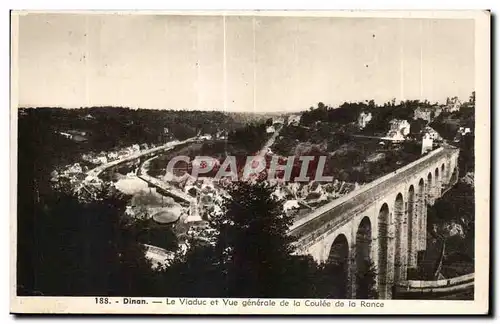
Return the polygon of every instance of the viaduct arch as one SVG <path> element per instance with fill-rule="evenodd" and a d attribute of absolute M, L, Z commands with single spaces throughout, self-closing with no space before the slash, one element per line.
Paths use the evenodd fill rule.
<path fill-rule="evenodd" d="M 375 266 L 377 294 L 380 299 L 392 299 L 392 289 L 396 285 L 407 280 L 408 271 L 418 266 L 418 254 L 426 250 L 427 205 L 431 205 L 459 180 L 457 168 L 459 149 L 448 147 L 435 150 L 415 161 L 352 192 L 347 195 L 318 208 L 294 223 L 289 234 L 295 237 L 296 254 L 310 254 L 318 262 L 333 260 L 345 270 L 347 296 L 354 298 L 360 291 L 358 283 L 363 281 L 362 274 L 366 272 L 370 265 Z"/>

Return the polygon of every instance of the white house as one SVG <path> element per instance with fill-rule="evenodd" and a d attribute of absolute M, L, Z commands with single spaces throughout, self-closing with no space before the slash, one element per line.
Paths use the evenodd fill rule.
<path fill-rule="evenodd" d="M 460 127 L 458 131 L 462 136 L 467 134 L 470 133 L 471 133 L 471 129 L 468 127 Z"/>
<path fill-rule="evenodd" d="M 297 200 L 288 200 L 284 202 L 283 206 L 283 210 L 286 212 L 291 211 L 289 210 L 299 209 L 300 207 L 300 206 Z"/>
<path fill-rule="evenodd" d="M 422 139 L 422 149 L 421 154 L 425 154 L 427 152 L 432 150 L 433 146 L 433 140 L 430 134 L 429 133 L 425 133 Z"/>
<path fill-rule="evenodd" d="M 457 98 L 459 97 L 454 97 L 452 98 L 447 98 L 446 104 L 444 108 L 444 110 L 448 111 L 449 112 L 454 112 L 460 110 L 461 105 L 461 101 Z"/>
<path fill-rule="evenodd" d="M 372 114 L 370 113 L 361 112 L 358 118 L 358 125 L 361 129 L 365 128 L 367 124 L 371 121 L 372 117 Z"/>
<path fill-rule="evenodd" d="M 200 136 L 200 139 L 205 140 L 210 140 L 212 139 L 212 135 L 208 134 L 203 134 L 205 135 Z"/>
<path fill-rule="evenodd" d="M 114 160 L 118 158 L 118 153 L 116 152 L 109 152 L 107 155 L 107 156 L 110 160 Z"/>
<path fill-rule="evenodd" d="M 284 118 L 282 117 L 275 117 L 277 118 L 273 118 L 273 125 L 276 124 L 284 124 Z"/>
<path fill-rule="evenodd" d="M 291 125 L 297 125 L 299 124 L 301 119 L 301 115 L 290 115 L 288 118 L 288 123 L 286 124 Z"/>
<path fill-rule="evenodd" d="M 423 130 L 424 135 L 426 134 L 433 140 L 440 140 L 442 139 L 439 133 L 432 128 L 428 126 L 426 126 Z"/>
<path fill-rule="evenodd" d="M 404 136 L 408 135 L 410 132 L 410 123 L 406 120 L 405 120 L 394 119 L 389 122 L 390 124 L 390 130 L 393 130 L 400 133 Z"/>
<path fill-rule="evenodd" d="M 67 170 L 68 173 L 82 173 L 83 171 L 79 163 L 74 163 L 76 164 L 71 165 Z"/>
<path fill-rule="evenodd" d="M 97 156 L 94 160 L 94 162 L 98 162 L 95 164 L 105 164 L 107 163 L 107 159 L 106 156 Z"/>

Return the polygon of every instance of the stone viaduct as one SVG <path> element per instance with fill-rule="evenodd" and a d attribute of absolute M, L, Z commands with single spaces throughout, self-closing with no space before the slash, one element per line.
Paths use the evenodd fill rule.
<path fill-rule="evenodd" d="M 364 271 L 371 263 L 375 266 L 377 274 L 377 288 L 380 299 L 392 299 L 392 287 L 397 283 L 406 280 L 408 271 L 416 268 L 420 253 L 426 250 L 427 204 L 431 205 L 458 181 L 458 160 L 459 150 L 452 147 L 440 147 L 415 161 L 352 192 L 347 195 L 317 209 L 295 222 L 290 230 L 290 234 L 296 238 L 296 253 L 301 254 L 310 254 L 318 262 L 330 260 L 342 266 L 344 270 L 347 295 L 356 298 L 356 274 Z"/>

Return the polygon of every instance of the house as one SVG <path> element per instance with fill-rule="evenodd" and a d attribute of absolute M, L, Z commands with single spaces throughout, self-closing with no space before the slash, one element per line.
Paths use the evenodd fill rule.
<path fill-rule="evenodd" d="M 59 134 L 69 139 L 72 139 L 72 135 L 68 133 L 64 132 L 59 132 Z"/>
<path fill-rule="evenodd" d="M 107 163 L 107 159 L 106 156 L 99 156 L 95 158 L 93 162 L 96 164 L 105 164 Z"/>
<path fill-rule="evenodd" d="M 191 164 L 193 168 L 197 168 L 202 173 L 204 173 L 208 171 L 213 170 L 213 168 L 218 167 L 220 163 L 217 159 L 208 157 L 196 157 L 191 163 Z"/>
<path fill-rule="evenodd" d="M 101 162 L 98 163 L 107 163 L 108 161 L 108 159 L 105 152 L 102 152 L 98 154 L 94 159 L 94 164 L 96 160 Z"/>
<path fill-rule="evenodd" d="M 108 159 L 110 160 L 114 160 L 118 158 L 118 153 L 116 152 L 109 152 L 107 155 Z"/>
<path fill-rule="evenodd" d="M 218 130 L 215 135 L 216 139 L 220 139 L 223 140 L 227 139 L 228 133 L 226 130 Z"/>
<path fill-rule="evenodd" d="M 284 202 L 283 206 L 283 210 L 286 212 L 297 209 L 301 208 L 297 200 L 288 200 Z"/>
<path fill-rule="evenodd" d="M 266 129 L 266 133 L 274 133 L 276 131 L 274 127 L 275 126 L 268 126 Z"/>
<path fill-rule="evenodd" d="M 300 189 L 300 183 L 296 182 L 290 182 L 292 183 L 288 183 L 286 186 L 287 189 L 292 196 L 297 196 L 298 192 Z"/>
<path fill-rule="evenodd" d="M 84 161 L 93 162 L 95 158 L 90 154 L 82 154 L 81 160 L 82 159 Z"/>
<path fill-rule="evenodd" d="M 472 133 L 470 128 L 468 127 L 460 127 L 457 131 L 456 135 L 454 139 L 454 142 L 457 143 L 461 141 L 463 137 L 467 134 L 471 134 Z"/>
<path fill-rule="evenodd" d="M 288 118 L 287 125 L 293 125 L 297 126 L 300 122 L 301 118 L 301 115 L 290 115 Z"/>
<path fill-rule="evenodd" d="M 283 125 L 284 123 L 284 118 L 282 117 L 275 117 L 277 118 L 273 118 L 273 125 L 278 124 L 279 124 Z"/>
<path fill-rule="evenodd" d="M 67 130 L 69 131 L 61 132 L 57 132 L 61 135 L 67 138 L 77 142 L 82 142 L 87 141 L 87 138 L 85 137 L 87 134 L 86 132 L 74 130 Z"/>
<path fill-rule="evenodd" d="M 78 135 L 81 136 L 85 136 L 88 134 L 84 131 L 73 130 L 69 130 L 66 132 L 74 136 Z"/>
<path fill-rule="evenodd" d="M 324 195 L 324 191 L 322 187 L 319 182 L 314 181 L 307 184 L 302 184 L 302 186 L 299 190 L 299 196 L 304 197 L 306 198 L 304 199 L 315 199 L 319 198 L 323 193 Z"/>
<path fill-rule="evenodd" d="M 402 120 L 394 119 L 390 121 L 390 128 L 385 138 L 386 139 L 393 141 L 404 141 L 406 136 L 410 133 L 410 125 L 408 121 L 406 120 Z"/>
<path fill-rule="evenodd" d="M 433 140 L 430 134 L 431 133 L 425 133 L 422 139 L 422 149 L 421 153 L 422 155 L 430 151 L 432 151 L 433 147 Z"/>
<path fill-rule="evenodd" d="M 51 179 L 50 180 L 54 182 L 58 181 L 59 175 L 59 173 L 55 170 L 53 171 L 52 171 L 50 175 L 51 177 Z"/>
<path fill-rule="evenodd" d="M 191 196 L 193 197 L 197 197 L 198 189 L 197 187 L 193 185 L 189 185 L 184 188 L 184 192 L 185 192 Z"/>
<path fill-rule="evenodd" d="M 361 112 L 358 118 L 358 125 L 360 129 L 364 129 L 369 122 L 370 122 L 372 118 L 372 114 L 370 113 Z"/>
<path fill-rule="evenodd" d="M 123 158 L 127 156 L 131 153 L 130 151 L 126 149 L 123 149 L 119 151 L 118 154 L 118 158 Z"/>
<path fill-rule="evenodd" d="M 394 119 L 389 122 L 390 126 L 390 131 L 393 130 L 393 131 L 401 133 L 403 136 L 407 136 L 410 132 L 410 123 L 406 120 L 402 120 Z"/>
<path fill-rule="evenodd" d="M 285 199 L 287 195 L 286 191 L 282 189 L 284 188 L 280 186 L 276 186 L 276 187 L 273 193 L 273 196 L 279 199 Z"/>
<path fill-rule="evenodd" d="M 208 134 L 203 134 L 205 135 L 200 136 L 200 139 L 205 140 L 210 140 L 212 139 L 212 135 Z"/>
<path fill-rule="evenodd" d="M 461 101 L 457 98 L 459 97 L 455 97 L 451 98 L 447 98 L 446 105 L 443 107 L 445 111 L 450 112 L 452 112 L 459 111 L 461 106 Z"/>
<path fill-rule="evenodd" d="M 313 181 L 308 187 L 308 192 L 305 198 L 307 200 L 324 200 L 327 196 L 323 187 L 320 183 Z"/>
<path fill-rule="evenodd" d="M 76 163 L 72 165 L 67 169 L 67 173 L 82 173 L 83 171 L 83 170 L 79 163 Z"/>
<path fill-rule="evenodd" d="M 426 126 L 422 131 L 422 132 L 425 136 L 426 134 L 434 141 L 438 140 L 442 140 L 442 138 L 439 133 L 432 128 L 428 126 Z"/>
<path fill-rule="evenodd" d="M 469 133 L 471 133 L 471 129 L 468 127 L 460 127 L 458 131 L 458 133 L 459 133 L 463 136 Z"/>
<path fill-rule="evenodd" d="M 442 113 L 443 109 L 436 105 L 435 106 L 427 107 L 418 107 L 418 108 L 414 110 L 414 115 L 413 120 L 421 119 L 425 120 L 429 122 L 431 121 Z"/>

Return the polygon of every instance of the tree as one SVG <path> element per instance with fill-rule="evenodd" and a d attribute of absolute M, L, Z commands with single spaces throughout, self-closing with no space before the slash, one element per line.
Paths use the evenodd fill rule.
<path fill-rule="evenodd" d="M 459 172 L 460 176 L 464 175 L 468 172 L 474 172 L 475 165 L 474 144 L 474 134 L 468 133 L 461 138 L 459 149 L 460 147 L 459 162 L 458 160 Z"/>
<path fill-rule="evenodd" d="M 313 297 L 317 298 L 340 299 L 348 298 L 347 284 L 348 282 L 346 265 L 339 264 L 331 260 L 328 260 L 318 265 L 315 275 L 314 286 L 314 291 L 315 293 Z"/>
<path fill-rule="evenodd" d="M 137 243 L 134 224 L 123 217 L 124 202 L 120 197 L 100 195 L 97 199 L 91 202 L 82 202 L 77 198 L 64 192 L 57 192 L 51 197 L 46 197 L 43 203 L 34 205 L 34 225 L 30 233 L 25 226 L 29 223 L 20 223 L 21 228 L 18 239 L 26 242 L 29 251 L 23 250 L 18 267 L 25 268 L 29 265 L 24 263 L 27 258 L 31 259 L 30 268 L 32 278 L 27 277 L 25 271 L 23 276 L 18 279 L 18 292 L 23 295 L 40 294 L 54 296 L 103 296 L 107 295 L 124 296 L 144 296 L 154 290 L 153 275 L 150 262 L 145 259 L 143 247 Z M 22 215 L 26 220 L 29 215 Z"/>
<path fill-rule="evenodd" d="M 292 244 L 293 238 L 288 235 L 288 229 L 292 222 L 292 218 L 283 212 L 282 202 L 272 196 L 274 188 L 264 182 L 254 183 L 241 182 L 233 185 L 228 191 L 230 198 L 225 199 L 221 206 L 223 213 L 213 214 L 210 221 L 213 234 L 204 242 L 194 239 L 189 240 L 190 248 L 186 255 L 179 257 L 170 268 L 165 269 L 163 276 L 164 286 L 169 295 L 215 297 L 292 298 L 340 296 L 335 289 L 338 276 L 330 271 L 323 271 L 324 266 L 320 266 L 309 256 L 292 255 L 293 249 Z"/>
<path fill-rule="evenodd" d="M 434 205 L 427 207 L 427 225 L 428 231 L 432 236 L 447 240 L 442 273 L 452 273 L 458 270 L 462 271 L 471 266 L 473 272 L 475 249 L 474 250 L 475 226 L 475 207 L 474 188 L 472 183 L 461 180 L 442 197 L 436 201 Z M 461 230 L 460 231 L 452 230 L 458 226 Z M 434 251 L 434 248 L 429 251 Z"/>
<path fill-rule="evenodd" d="M 246 125 L 246 126 L 235 130 L 229 133 L 228 136 L 229 141 L 237 143 L 237 145 L 244 149 L 249 153 L 253 153 L 261 148 L 267 138 L 266 127 L 264 123 L 252 123 Z"/>
<path fill-rule="evenodd" d="M 214 252 L 213 246 L 205 244 L 196 240 L 190 241 L 190 247 L 185 255 L 178 254 L 171 265 L 169 267 L 162 269 L 158 284 L 161 288 L 161 292 L 158 296 L 201 297 L 230 297 L 227 293 L 227 284 L 221 263 Z"/>
<path fill-rule="evenodd" d="M 427 121 L 423 119 L 419 118 L 418 119 L 410 121 L 410 133 L 413 138 L 418 138 L 421 133 L 427 124 Z"/>
<path fill-rule="evenodd" d="M 475 99 L 476 97 L 475 92 L 474 90 L 471 94 L 471 96 L 469 98 L 469 103 L 475 105 Z"/>
<path fill-rule="evenodd" d="M 288 228 L 294 222 L 292 218 L 284 213 L 282 207 L 282 202 L 272 198 L 273 188 L 263 182 L 253 184 L 242 182 L 233 186 L 229 191 L 231 198 L 226 200 L 223 205 L 224 213 L 213 217 L 211 223 L 217 234 L 215 248 L 216 253 L 221 261 L 221 264 L 227 273 L 228 295 L 243 297 L 270 297 L 283 292 L 289 287 L 284 287 L 282 278 L 286 272 L 286 266 L 293 250 L 291 246 L 292 240 L 287 234 Z"/>
<path fill-rule="evenodd" d="M 365 264 L 359 269 L 356 275 L 356 299 L 378 299 L 378 293 L 376 289 L 376 275 L 377 275 L 376 271 L 375 266 L 372 262 L 365 260 Z"/>

